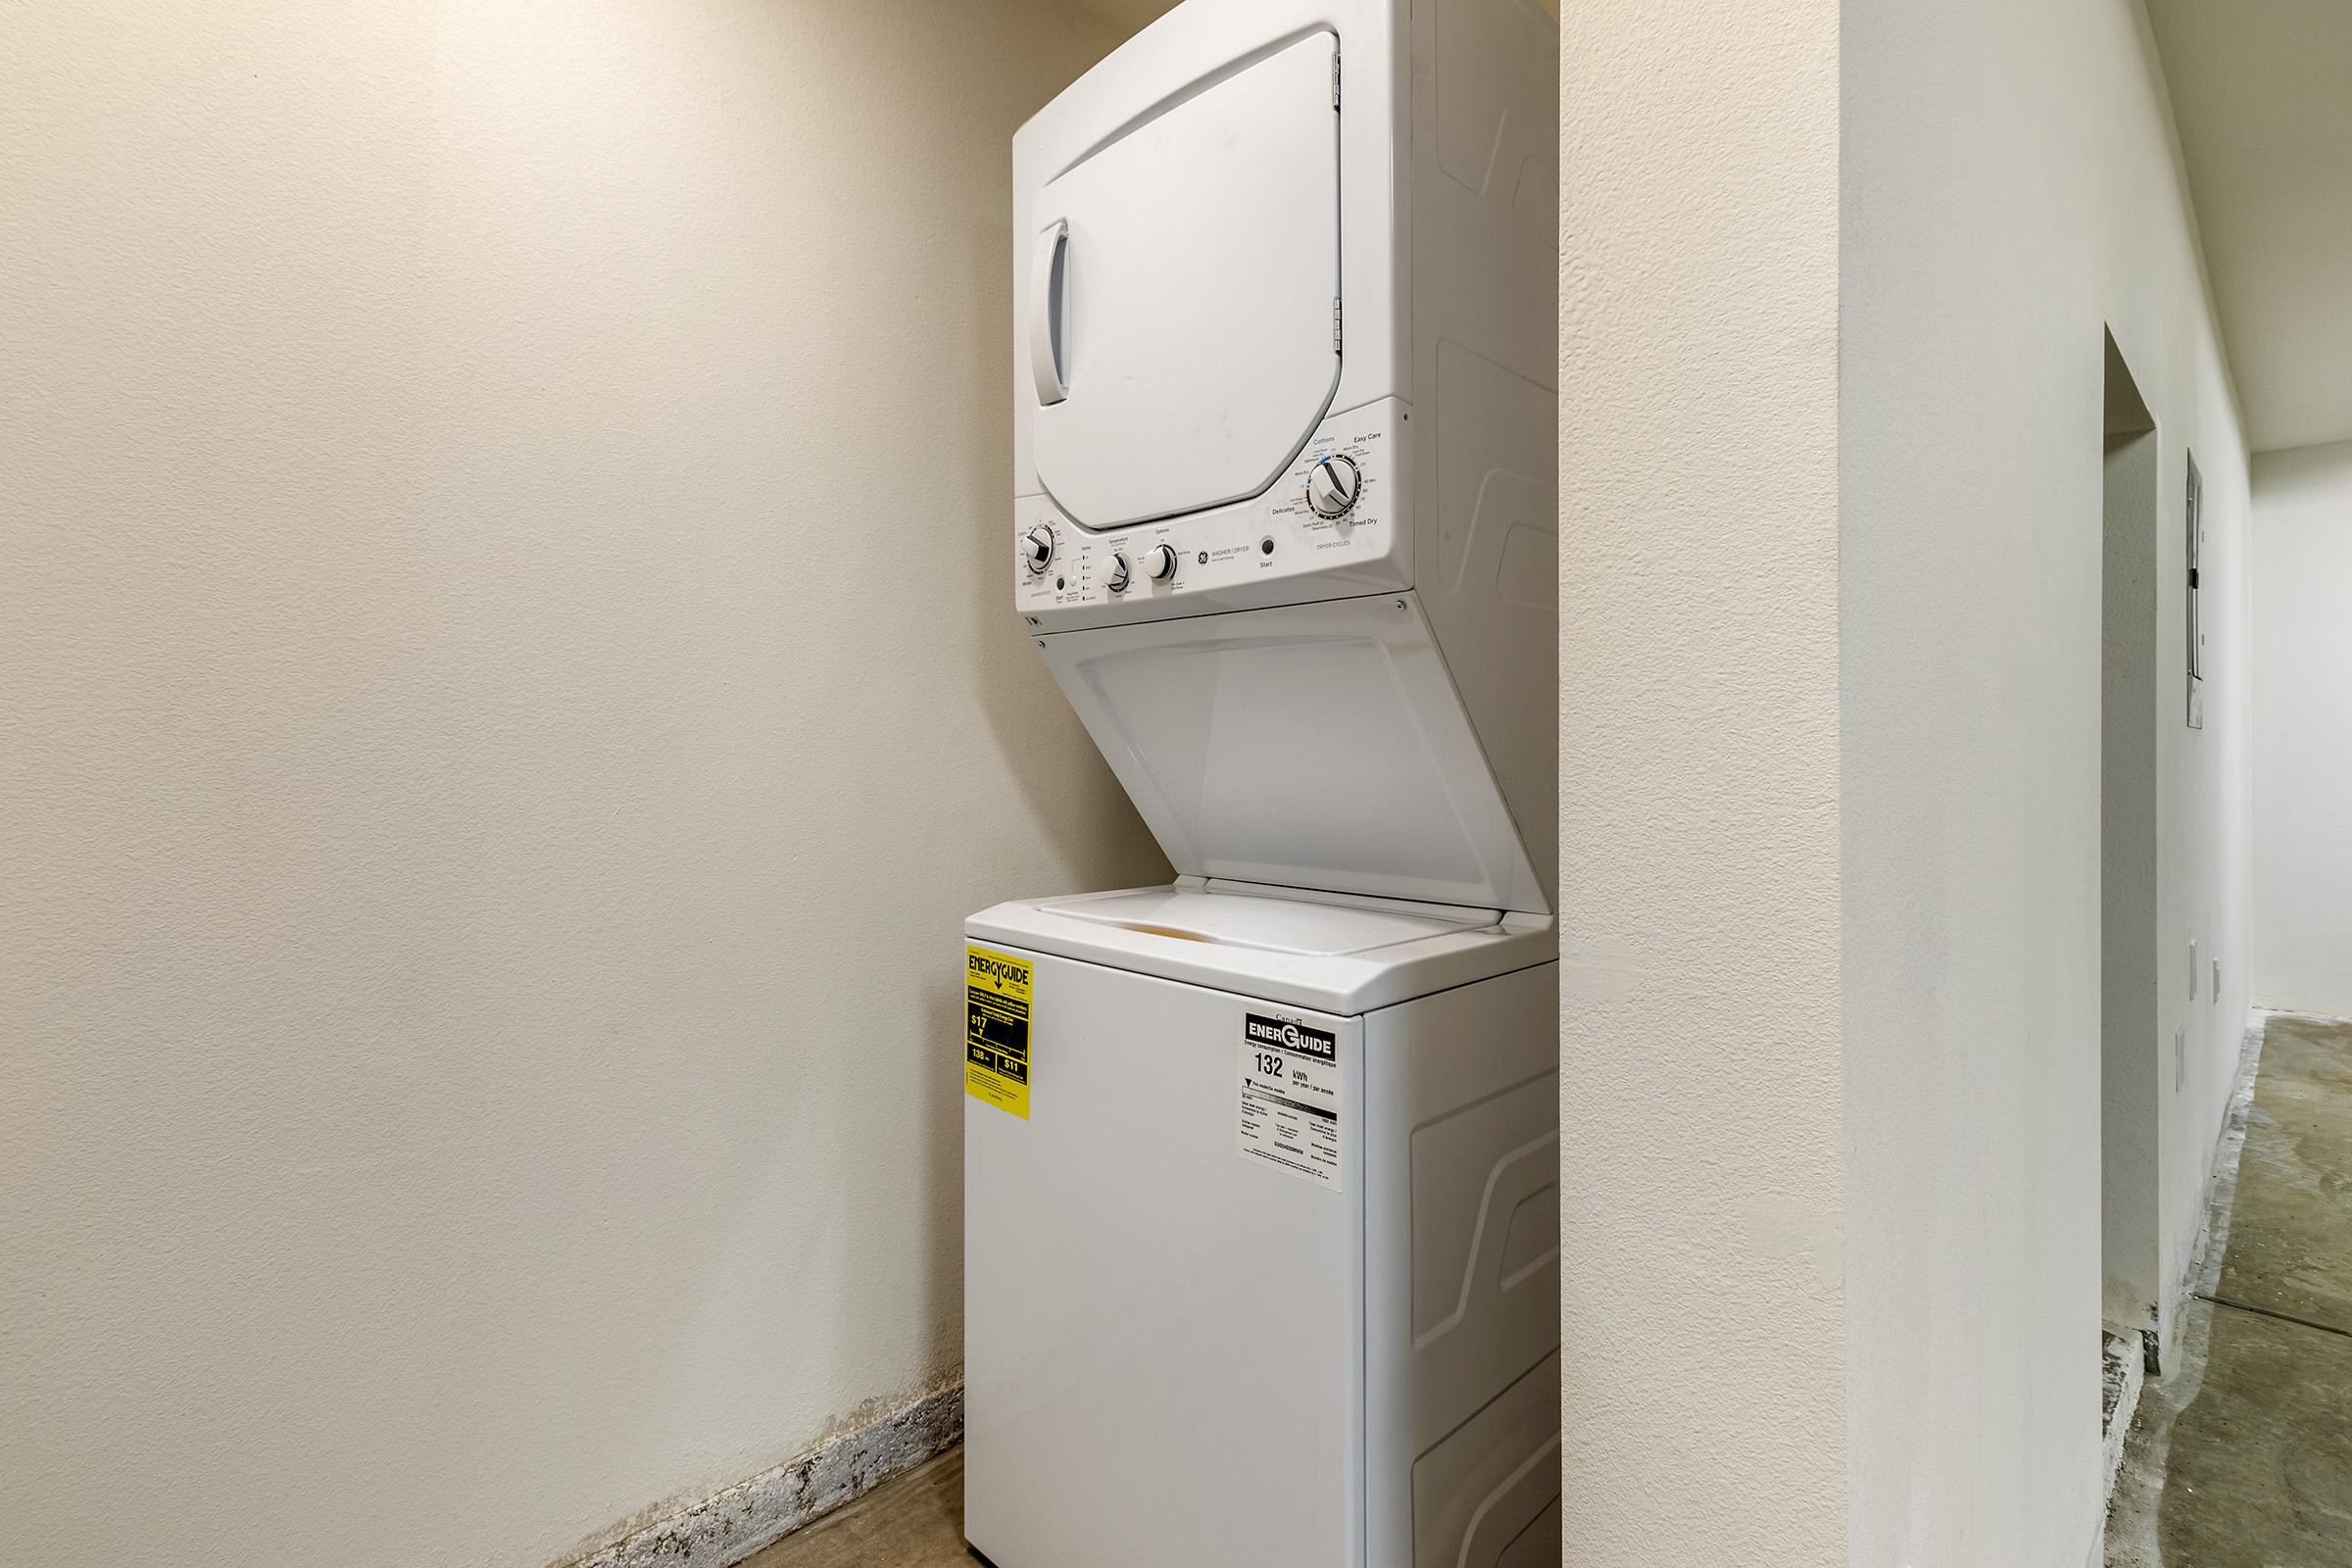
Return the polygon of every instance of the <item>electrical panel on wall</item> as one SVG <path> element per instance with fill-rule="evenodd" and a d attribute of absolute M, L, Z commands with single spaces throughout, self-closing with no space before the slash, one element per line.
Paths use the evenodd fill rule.
<path fill-rule="evenodd" d="M 2204 722 L 2204 631 L 2200 615 L 2202 524 L 2201 476 L 2191 454 L 2186 457 L 2185 535 L 2186 539 L 2186 723 L 2193 729 L 2202 729 Z"/>

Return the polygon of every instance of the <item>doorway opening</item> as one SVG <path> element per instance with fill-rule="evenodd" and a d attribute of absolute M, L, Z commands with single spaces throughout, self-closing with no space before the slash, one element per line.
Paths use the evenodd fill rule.
<path fill-rule="evenodd" d="M 2158 883 L 2158 714 L 2168 696 L 2159 692 L 2159 445 L 2155 421 L 2111 332 L 2104 343 L 2101 794 L 2101 1151 L 2103 1316 L 2107 1333 L 2138 1350 L 2147 1369 L 2156 1371 L 2165 1330 L 2159 1184 L 2160 1113 L 2171 1057 L 2160 1042 Z"/>

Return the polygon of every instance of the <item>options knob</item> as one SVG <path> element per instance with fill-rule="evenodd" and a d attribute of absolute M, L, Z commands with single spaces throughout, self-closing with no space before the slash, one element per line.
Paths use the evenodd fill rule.
<path fill-rule="evenodd" d="M 1127 556 L 1122 552 L 1114 552 L 1110 558 L 1110 565 L 1106 580 L 1107 590 L 1113 594 L 1122 594 L 1131 584 L 1131 564 Z"/>
<path fill-rule="evenodd" d="M 1335 455 L 1319 461 L 1310 471 L 1307 482 L 1307 501 L 1312 511 L 1321 517 L 1334 518 L 1344 515 L 1355 504 L 1360 488 L 1360 475 L 1356 463 L 1345 456 Z"/>
<path fill-rule="evenodd" d="M 1167 544 L 1161 544 L 1153 546 L 1145 556 L 1146 572 L 1153 581 L 1164 582 L 1171 581 L 1177 572 L 1179 558 L 1175 550 Z"/>
<path fill-rule="evenodd" d="M 1055 545 L 1054 532 L 1050 524 L 1039 524 L 1028 529 L 1021 535 L 1018 548 L 1020 559 L 1032 574 L 1042 574 L 1054 557 Z"/>

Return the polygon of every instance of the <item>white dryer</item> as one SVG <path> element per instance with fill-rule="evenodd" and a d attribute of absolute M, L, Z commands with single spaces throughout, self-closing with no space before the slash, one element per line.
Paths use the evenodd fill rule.
<path fill-rule="evenodd" d="M 1001 1568 L 1414 1568 L 1558 1562 L 1557 1065 L 1554 998 L 1557 24 L 1528 0 L 1187 0 L 1075 83 L 1015 136 L 1014 604 L 1053 672 L 1180 874 L 1173 887 L 1002 904 L 966 923 L 966 1539 Z"/>

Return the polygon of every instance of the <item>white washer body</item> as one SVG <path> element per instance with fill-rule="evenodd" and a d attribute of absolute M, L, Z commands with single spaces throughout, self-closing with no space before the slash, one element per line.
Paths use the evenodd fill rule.
<path fill-rule="evenodd" d="M 966 1536 L 999 1568 L 1405 1568 L 1406 1564 L 1528 1568 L 1559 1562 L 1556 968 L 1547 919 L 1262 897 L 1186 882 L 1170 888 L 999 906 L 966 923 L 970 943 L 1034 964 L 1027 1118 L 966 1099 Z M 1305 1175 L 1245 1127 L 1256 1054 L 1251 1019 L 1330 1040 L 1337 1165 Z"/>

